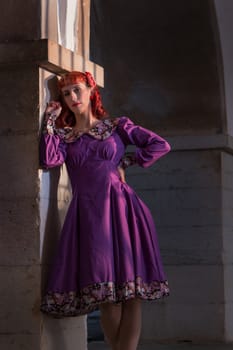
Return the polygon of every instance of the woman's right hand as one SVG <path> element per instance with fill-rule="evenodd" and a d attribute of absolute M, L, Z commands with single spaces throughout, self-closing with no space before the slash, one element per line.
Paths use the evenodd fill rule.
<path fill-rule="evenodd" d="M 50 135 L 54 135 L 55 126 L 55 122 L 59 115 L 60 115 L 62 108 L 60 102 L 56 101 L 50 101 L 47 105 L 44 116 L 43 129 L 43 133 L 47 133 Z"/>
<path fill-rule="evenodd" d="M 57 101 L 50 101 L 47 105 L 47 106 L 45 111 L 46 119 L 51 118 L 52 118 L 54 122 L 60 114 L 62 109 L 61 103 Z"/>

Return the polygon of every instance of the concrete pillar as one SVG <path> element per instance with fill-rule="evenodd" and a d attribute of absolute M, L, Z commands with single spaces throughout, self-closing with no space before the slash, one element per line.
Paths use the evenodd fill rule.
<path fill-rule="evenodd" d="M 73 69 L 81 70 L 85 69 L 91 71 L 96 78 L 99 85 L 103 85 L 103 69 L 83 56 L 82 52 L 73 52 L 61 46 L 55 41 L 51 41 L 48 33 L 47 37 L 42 36 L 42 19 L 44 2 L 36 0 L 24 1 L 23 6 L 21 1 L 10 0 L 1 4 L 1 10 L 3 15 L 0 36 L 0 94 L 1 98 L 0 109 L 1 116 L 0 123 L 0 142 L 2 170 L 0 174 L 0 226 L 1 234 L 0 257 L 0 275 L 2 287 L 0 291 L 0 348 L 10 350 L 38 350 L 55 350 L 86 349 L 86 325 L 84 317 L 61 320 L 51 319 L 42 315 L 39 310 L 41 291 L 44 286 L 48 265 L 50 264 L 55 245 L 70 196 L 69 185 L 65 169 L 55 169 L 45 172 L 39 169 L 38 152 L 38 143 L 40 124 L 45 105 L 48 100 L 55 97 L 56 93 L 54 82 L 55 74 Z M 89 30 L 86 26 L 79 27 L 79 35 L 82 39 L 82 45 L 88 46 L 89 36 L 85 37 Z M 46 17 L 49 24 L 52 13 Z M 90 9 L 86 6 L 86 14 L 87 18 Z"/>
<path fill-rule="evenodd" d="M 215 0 L 215 7 L 218 26 L 218 32 L 222 57 L 222 67 L 225 97 L 224 102 L 226 121 L 225 135 L 228 135 L 228 142 L 229 146 L 227 151 L 222 152 L 222 175 L 222 232 L 223 238 L 222 247 L 222 258 L 224 266 L 224 303 L 225 311 L 224 315 L 225 319 L 224 326 L 224 334 L 227 341 L 233 341 L 233 283 L 231 278 L 233 271 L 233 244 L 232 237 L 233 219 L 232 215 L 233 199 L 232 193 L 233 183 L 233 178 L 232 173 L 233 167 L 232 145 L 233 129 L 233 105 L 232 101 L 233 87 L 233 70 L 232 66 L 233 54 L 233 44 L 230 35 L 233 29 L 233 3 L 229 0 L 222 0 L 224 1 Z"/>
<path fill-rule="evenodd" d="M 168 299 L 158 302 L 144 304 L 142 339 L 206 341 L 232 341 L 232 257 L 232 144 L 232 82 L 232 41 L 230 37 L 233 16 L 231 0 L 221 1 L 183 0 L 158 2 L 151 0 L 146 2 L 121 0 L 114 2 L 92 0 L 92 15 L 91 58 L 105 67 L 105 83 L 104 96 L 108 110 L 114 115 L 127 115 L 135 121 L 155 131 L 169 140 L 173 151 L 148 170 L 137 168 L 128 170 L 128 180 L 152 210 L 157 226 L 162 254 L 171 289 L 171 295 Z M 215 3 L 219 6 L 216 17 Z M 228 110 L 226 117 L 225 104 Z"/>
<path fill-rule="evenodd" d="M 1 241 L 0 252 L 1 260 L 0 269 L 2 285 L 0 298 L 1 302 L 0 320 L 1 324 L 0 345 L 1 349 L 39 349 L 40 339 L 40 328 L 41 316 L 38 310 L 40 297 L 40 279 L 39 228 L 40 224 L 39 219 L 38 193 L 39 189 L 38 176 L 38 109 L 39 87 L 37 83 L 39 78 L 38 69 L 32 65 L 22 65 L 19 67 L 11 66 L 7 68 L 3 65 L 0 70 L 1 112 L 1 136 L 0 140 L 2 169 L 0 177 L 1 187 L 0 191 L 1 211 Z"/>

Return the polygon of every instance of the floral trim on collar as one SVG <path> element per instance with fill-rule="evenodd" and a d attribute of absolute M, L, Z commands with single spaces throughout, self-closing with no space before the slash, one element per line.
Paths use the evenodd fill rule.
<path fill-rule="evenodd" d="M 85 132 L 78 132 L 69 127 L 70 128 L 59 129 L 55 129 L 55 133 L 61 137 L 66 143 L 69 143 L 74 142 L 83 135 L 86 134 L 91 136 L 99 140 L 104 140 L 112 135 L 113 132 L 116 128 L 118 123 L 118 119 L 106 118 L 107 119 L 100 120 L 97 124 L 87 131 Z"/>
<path fill-rule="evenodd" d="M 56 120 L 60 114 L 62 109 L 60 102 L 56 101 L 50 101 L 47 106 L 45 112 L 45 116 L 43 124 L 43 130 L 42 128 L 44 134 L 54 135 L 58 135 L 64 142 L 69 143 L 74 142 L 84 134 L 87 134 L 99 140 L 103 140 L 111 136 L 118 124 L 119 118 L 114 119 L 112 118 L 107 118 L 99 120 L 96 125 L 91 128 L 87 131 L 83 132 L 76 132 L 73 128 L 69 127 L 61 128 L 56 128 Z"/>

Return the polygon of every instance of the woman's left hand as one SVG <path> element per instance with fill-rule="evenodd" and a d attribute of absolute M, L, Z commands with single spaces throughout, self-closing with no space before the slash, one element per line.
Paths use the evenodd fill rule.
<path fill-rule="evenodd" d="M 118 171 L 120 176 L 121 182 L 126 183 L 125 175 L 125 171 L 123 167 L 122 166 L 118 166 Z"/>

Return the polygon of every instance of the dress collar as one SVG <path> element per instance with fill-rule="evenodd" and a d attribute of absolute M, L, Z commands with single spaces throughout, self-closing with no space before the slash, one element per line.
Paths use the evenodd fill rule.
<path fill-rule="evenodd" d="M 56 130 L 57 134 L 62 137 L 63 140 L 67 143 L 75 142 L 78 139 L 83 135 L 85 134 L 89 135 L 98 140 L 103 140 L 107 138 L 112 135 L 113 132 L 116 128 L 118 123 L 118 119 L 108 118 L 101 120 L 86 132 L 80 132 L 76 131 L 72 128 L 69 127 L 64 129 L 58 129 Z"/>

